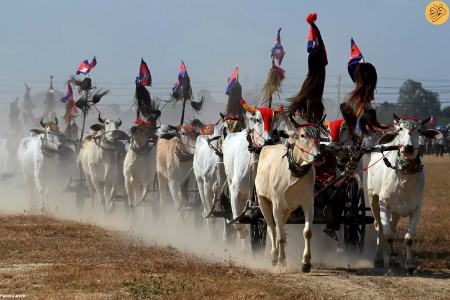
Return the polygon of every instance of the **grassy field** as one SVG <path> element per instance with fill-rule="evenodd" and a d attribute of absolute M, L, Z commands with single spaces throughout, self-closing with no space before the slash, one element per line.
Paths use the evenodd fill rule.
<path fill-rule="evenodd" d="M 417 238 L 414 247 L 418 262 L 420 266 L 427 268 L 450 269 L 450 156 L 442 157 L 426 156 L 424 159 L 426 175 L 425 194 L 421 218 L 417 227 Z M 407 219 L 402 219 L 399 228 L 398 236 L 403 238 L 407 225 Z"/>
<path fill-rule="evenodd" d="M 337 299 L 341 298 L 356 299 L 367 296 L 374 299 L 395 298 L 446 298 L 450 293 L 450 209 L 448 193 L 450 158 L 425 157 L 427 180 L 422 217 L 417 229 L 417 241 L 414 246 L 420 268 L 415 276 L 406 276 L 402 273 L 386 276 L 384 271 L 375 271 L 371 269 L 313 269 L 310 274 L 269 272 L 237 266 L 231 260 L 220 263 L 206 262 L 192 255 L 183 253 L 173 248 L 145 244 L 138 240 L 131 240 L 125 232 L 109 231 L 97 226 L 36 215 L 0 215 L 0 295 L 25 295 L 27 299 L 156 299 L 165 298 L 188 299 L 262 299 Z M 403 236 L 406 222 L 401 222 L 399 236 Z"/>

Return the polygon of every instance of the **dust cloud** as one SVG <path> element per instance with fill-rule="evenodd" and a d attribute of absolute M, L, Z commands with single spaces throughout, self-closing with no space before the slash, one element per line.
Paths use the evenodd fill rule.
<path fill-rule="evenodd" d="M 153 212 L 152 197 L 144 204 L 131 211 L 126 208 L 125 201 L 117 201 L 114 212 L 106 214 L 99 203 L 86 198 L 83 209 L 77 207 L 74 193 L 65 193 L 70 177 L 76 178 L 78 172 L 75 161 L 71 168 L 65 168 L 57 171 L 60 176 L 52 182 L 48 197 L 45 201 L 45 214 L 58 218 L 94 224 L 105 228 L 122 232 L 125 239 L 142 242 L 148 245 L 156 245 L 164 247 L 172 247 L 209 261 L 235 264 L 277 272 L 296 272 L 300 270 L 303 247 L 302 225 L 287 225 L 287 242 L 286 246 L 287 266 L 283 269 L 271 267 L 270 258 L 270 242 L 267 238 L 265 253 L 252 254 L 249 239 L 244 242 L 240 240 L 236 240 L 230 243 L 226 242 L 223 237 L 224 220 L 220 218 L 215 220 L 214 230 L 210 232 L 201 216 L 191 213 L 185 221 L 179 222 L 173 210 L 167 209 L 162 218 Z M 365 252 L 361 255 L 353 255 L 337 251 L 337 242 L 331 239 L 323 233 L 324 225 L 313 225 L 312 250 L 312 267 L 370 267 L 375 247 L 374 235 L 370 225 L 367 229 Z M 30 194 L 29 189 L 22 181 L 17 173 L 13 178 L 0 182 L 0 214 L 40 214 L 39 203 L 34 194 Z M 131 124 L 130 120 L 125 119 L 124 124 Z M 125 125 L 124 131 L 129 130 Z M 87 125 L 93 124 L 93 120 Z"/>

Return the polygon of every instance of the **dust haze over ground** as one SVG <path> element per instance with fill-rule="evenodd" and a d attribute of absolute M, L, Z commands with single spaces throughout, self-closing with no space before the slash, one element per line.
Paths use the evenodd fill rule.
<path fill-rule="evenodd" d="M 419 263 L 418 277 L 404 277 L 403 272 L 386 279 L 379 275 L 385 275 L 387 270 L 375 271 L 371 270 L 374 253 L 375 243 L 372 225 L 367 227 L 365 250 L 362 255 L 351 255 L 337 252 L 337 243 L 322 233 L 323 225 L 314 225 L 311 250 L 313 269 L 310 275 L 299 274 L 303 246 L 302 225 L 288 225 L 287 254 L 287 268 L 272 268 L 269 257 L 270 243 L 267 244 L 265 253 L 255 256 L 251 254 L 249 242 L 243 247 L 240 241 L 230 245 L 222 240 L 223 219 L 217 219 L 216 233 L 213 240 L 199 216 L 191 215 L 188 221 L 178 226 L 174 212 L 167 212 L 162 221 L 152 212 L 151 205 L 145 205 L 137 208 L 135 213 L 127 212 L 123 201 L 117 202 L 115 213 L 105 214 L 98 202 L 93 209 L 91 202 L 87 199 L 82 212 L 76 208 L 74 194 L 63 192 L 71 175 L 76 176 L 78 172 L 74 164 L 71 170 L 66 168 L 59 171 L 61 175 L 54 183 L 49 196 L 45 203 L 45 213 L 50 219 L 35 217 L 45 224 L 67 224 L 51 218 L 95 225 L 120 234 L 118 238 L 124 243 L 137 243 L 145 248 L 140 249 L 161 249 L 169 253 L 175 248 L 184 254 L 174 262 L 182 265 L 191 263 L 186 261 L 183 255 L 189 254 L 196 258 L 195 266 L 203 266 L 204 262 L 211 263 L 201 275 L 210 278 L 216 278 L 209 272 L 214 269 L 221 270 L 226 269 L 224 277 L 249 283 L 258 278 L 259 284 L 264 285 L 262 297 L 298 298 L 302 296 L 320 298 L 337 298 L 341 297 L 358 298 L 361 291 L 376 298 L 384 298 L 390 296 L 411 296 L 444 298 L 449 289 L 449 232 L 445 229 L 450 213 L 446 193 L 445 173 L 450 176 L 450 171 L 441 167 L 450 165 L 450 161 L 446 158 L 440 162 L 430 158 L 426 161 L 426 168 L 431 167 L 428 176 L 439 175 L 440 181 L 432 182 L 433 188 L 427 188 L 423 216 L 418 228 L 417 252 Z M 0 182 L 0 215 L 19 215 L 16 219 L 8 217 L 4 233 L 16 227 L 7 222 L 34 225 L 33 214 L 39 214 L 39 211 L 30 209 L 32 203 L 38 206 L 36 201 L 30 202 L 30 195 L 18 176 L 5 182 Z M 130 265 L 128 271 L 124 272 L 122 285 L 130 279 L 126 274 L 136 272 L 142 275 L 132 278 L 133 288 L 128 287 L 128 293 L 139 298 L 138 287 L 156 284 L 149 281 L 138 265 Z M 218 289 L 208 297 L 231 298 L 247 296 L 252 297 L 247 291 L 257 289 L 258 285 L 237 287 L 245 289 L 228 295 L 225 287 L 215 287 L 214 283 L 208 282 L 209 287 Z M 21 264 L 14 263 L 12 249 L 5 252 L 11 259 L 7 263 L 3 260 L 0 274 L 24 272 Z M 36 268 L 46 268 L 47 264 L 53 264 L 52 259 L 43 258 L 26 262 Z M 179 272 L 177 276 L 184 276 L 184 272 L 170 266 L 160 272 L 170 274 Z M 86 247 L 93 250 L 89 255 L 101 255 L 105 249 L 94 247 L 87 243 Z M 123 116 L 125 132 L 131 125 L 130 119 Z M 63 242 L 56 239 L 52 241 L 55 247 L 63 247 Z M 432 219 L 437 215 L 446 222 L 437 223 Z M 127 248 L 117 248 L 117 252 L 126 255 Z M 87 125 L 95 123 L 95 116 L 91 115 Z M 70 240 L 77 240 L 77 234 L 69 233 Z M 405 289 L 406 293 L 397 293 L 397 288 Z M 195 298 L 193 293 L 179 295 Z M 93 227 L 85 227 L 93 232 L 99 231 Z M 279 292 L 278 287 L 285 289 L 283 294 Z M 115 272 L 118 267 L 113 267 L 109 272 Z M 268 286 L 272 286 L 273 290 L 265 291 Z M 71 228 L 83 225 L 66 225 Z M 158 259 L 151 255 L 147 260 Z M 292 290 L 301 289 L 304 294 Z M 32 240 L 34 235 L 24 238 Z M 28 247 L 17 251 L 28 251 Z M 0 292 L 5 288 L 2 282 Z M 335 294 L 330 294 L 329 290 L 335 291 Z M 404 222 L 399 225 L 404 229 Z M 322 291 L 323 286 L 329 291 Z M 196 296 L 209 296 L 202 294 Z M 116 262 L 110 262 L 115 266 Z"/>

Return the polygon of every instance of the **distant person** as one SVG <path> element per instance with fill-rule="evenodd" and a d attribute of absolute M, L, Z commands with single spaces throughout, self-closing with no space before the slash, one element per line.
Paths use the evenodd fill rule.
<path fill-rule="evenodd" d="M 419 155 L 422 157 L 426 152 L 425 139 L 426 139 L 423 135 L 419 135 L 418 141 L 419 145 Z"/>
<path fill-rule="evenodd" d="M 437 139 L 436 140 L 436 157 L 440 156 L 442 157 L 444 153 L 446 141 L 447 140 L 446 136 L 447 135 L 443 133 L 442 136 Z"/>

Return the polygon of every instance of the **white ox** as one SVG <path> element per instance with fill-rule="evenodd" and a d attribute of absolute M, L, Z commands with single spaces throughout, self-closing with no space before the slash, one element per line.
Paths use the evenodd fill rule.
<path fill-rule="evenodd" d="M 122 123 L 120 120 L 116 121 L 109 119 L 103 120 L 99 114 L 98 119 L 100 123 L 92 125 L 91 129 L 96 133 L 85 136 L 79 154 L 79 159 L 84 173 L 91 198 L 93 201 L 97 196 L 106 212 L 111 211 L 115 205 L 113 200 L 118 182 L 119 170 L 122 170 L 122 166 L 124 151 L 124 145 L 120 141 L 129 139 L 128 135 L 119 129 Z"/>
<path fill-rule="evenodd" d="M 286 261 L 285 248 L 286 238 L 285 225 L 291 213 L 301 207 L 305 217 L 305 223 L 303 233 L 305 241 L 302 264 L 302 272 L 310 272 L 311 262 L 310 240 L 312 236 L 311 226 L 314 218 L 314 193 L 315 171 L 314 164 L 324 161 L 320 151 L 320 129 L 315 125 L 307 123 L 299 126 L 297 130 L 289 134 L 288 146 L 280 145 L 267 146 L 263 148 L 260 155 L 255 183 L 256 191 L 262 213 L 268 225 L 268 231 L 272 245 L 271 254 L 272 263 L 284 266 Z"/>
<path fill-rule="evenodd" d="M 189 203 L 189 179 L 194 177 L 191 173 L 193 164 L 193 158 L 195 150 L 195 145 L 197 134 L 197 128 L 189 124 L 184 124 L 177 127 L 169 126 L 176 131 L 176 135 L 169 139 L 159 138 L 157 144 L 157 170 L 160 195 L 160 203 L 161 215 L 163 215 L 166 203 L 172 199 L 178 216 L 177 221 L 179 225 L 185 220 L 185 212 Z"/>
<path fill-rule="evenodd" d="M 128 204 L 130 208 L 137 206 L 143 201 L 148 192 L 149 186 L 153 187 L 156 177 L 156 146 L 155 141 L 150 142 L 149 140 L 155 133 L 155 129 L 145 124 L 139 124 L 130 128 L 130 133 L 131 137 L 130 146 L 125 157 L 123 169 L 123 173 L 125 181 L 125 186 L 128 197 Z"/>
<path fill-rule="evenodd" d="M 213 210 L 215 205 L 221 194 L 226 179 L 223 164 L 223 160 L 221 152 L 222 148 L 220 144 L 223 142 L 226 128 L 225 122 L 215 126 L 211 124 L 206 125 L 201 129 L 207 131 L 210 126 L 213 126 L 213 132 L 207 132 L 197 137 L 193 162 L 193 169 L 196 180 L 199 193 L 202 203 L 202 216 L 205 218 L 211 237 L 215 238 L 214 225 L 217 218 L 211 218 L 210 215 Z"/>
<path fill-rule="evenodd" d="M 267 108 L 260 108 L 250 107 L 242 98 L 241 103 L 247 111 L 246 114 L 247 129 L 236 133 L 229 133 L 226 137 L 223 143 L 223 159 L 226 177 L 228 186 L 233 218 L 237 218 L 242 213 L 245 208 L 247 200 L 251 199 L 254 186 L 254 180 L 256 173 L 258 158 L 258 153 L 252 150 L 260 149 L 272 138 L 271 131 L 273 123 L 277 122 L 279 115 L 283 113 L 282 108 L 275 110 Z M 235 227 L 239 235 L 239 239 L 246 239 L 248 232 L 244 225 L 236 224 Z M 249 136 L 251 143 L 247 140 Z"/>
<path fill-rule="evenodd" d="M 411 274 L 416 268 L 411 246 L 412 246 L 417 224 L 420 218 L 423 196 L 425 175 L 418 151 L 419 146 L 418 141 L 419 134 L 431 138 L 435 137 L 439 132 L 433 129 L 427 129 L 423 127 L 429 119 L 422 121 L 410 118 L 401 119 L 394 114 L 394 131 L 387 133 L 380 138 L 378 144 L 399 145 L 399 150 L 383 155 L 387 158 L 388 163 L 381 162 L 377 164 L 383 157 L 381 153 L 372 153 L 369 165 L 374 165 L 368 169 L 368 193 L 371 207 L 375 220 L 375 226 L 378 230 L 377 239 L 377 249 L 375 261 L 375 267 L 383 267 L 383 247 L 384 239 L 389 243 L 390 266 L 396 264 L 396 255 L 393 245 L 397 224 L 400 217 L 409 217 L 409 225 L 405 235 L 406 253 L 405 267 Z"/>
<path fill-rule="evenodd" d="M 31 129 L 32 135 L 23 139 L 20 143 L 17 153 L 18 170 L 27 186 L 30 190 L 31 198 L 31 202 L 36 191 L 40 201 L 40 209 L 44 211 L 44 202 L 48 195 L 50 184 L 55 180 L 57 175 L 60 171 L 58 168 L 59 164 L 59 157 L 58 153 L 63 149 L 63 136 L 59 131 L 57 118 L 54 122 L 50 122 L 46 123 L 40 122 L 42 128 L 38 129 Z"/>

